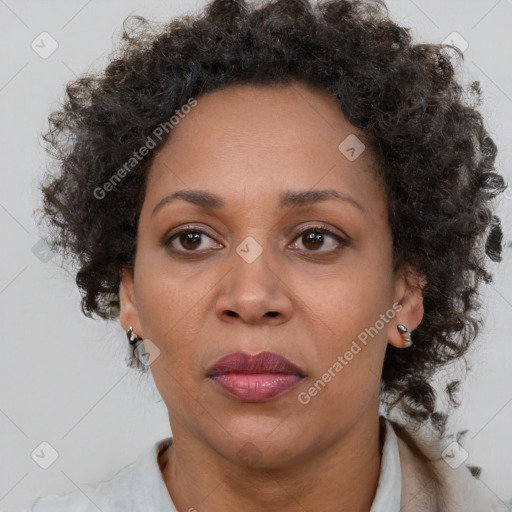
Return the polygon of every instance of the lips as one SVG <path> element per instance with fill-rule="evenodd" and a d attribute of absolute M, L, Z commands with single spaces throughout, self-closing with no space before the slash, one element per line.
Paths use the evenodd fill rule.
<path fill-rule="evenodd" d="M 237 352 L 228 355 L 218 360 L 207 372 L 207 376 L 214 376 L 223 373 L 235 373 L 254 374 L 263 373 L 267 374 L 271 373 L 290 374 L 294 374 L 303 377 L 304 375 L 300 369 L 285 358 L 273 352 L 263 352 L 255 355 L 251 355 L 243 352 Z"/>
<path fill-rule="evenodd" d="M 231 398 L 248 402 L 261 402 L 273 399 L 296 386 L 305 376 L 304 372 L 285 358 L 273 352 L 263 352 L 255 355 L 251 355 L 243 352 L 236 352 L 219 359 L 207 372 L 207 376 L 215 384 L 217 389 Z"/>

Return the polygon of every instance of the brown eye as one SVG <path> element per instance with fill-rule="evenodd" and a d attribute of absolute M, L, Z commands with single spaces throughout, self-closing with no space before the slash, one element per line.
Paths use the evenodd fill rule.
<path fill-rule="evenodd" d="M 216 243 L 215 241 L 202 230 L 194 229 L 184 229 L 173 234 L 165 239 L 163 243 L 166 247 L 168 246 L 174 252 L 179 252 L 183 253 L 190 252 L 198 252 L 208 249 L 208 245 L 206 242 L 208 239 Z M 219 243 L 215 248 L 222 247 Z"/>
<path fill-rule="evenodd" d="M 193 250 L 200 246 L 201 242 L 201 233 L 197 232 L 192 232 L 181 232 L 177 237 L 181 246 L 188 250 Z"/>
<path fill-rule="evenodd" d="M 344 239 L 325 228 L 321 227 L 310 227 L 301 232 L 295 240 L 299 239 L 307 252 L 317 252 L 328 253 L 336 251 L 342 246 L 346 246 L 348 244 Z M 325 246 L 327 246 L 327 250 L 319 251 Z"/>
<path fill-rule="evenodd" d="M 316 250 L 322 247 L 324 242 L 323 237 L 324 239 L 324 234 L 315 232 L 310 232 L 302 235 L 302 241 L 305 247 L 312 250 Z"/>

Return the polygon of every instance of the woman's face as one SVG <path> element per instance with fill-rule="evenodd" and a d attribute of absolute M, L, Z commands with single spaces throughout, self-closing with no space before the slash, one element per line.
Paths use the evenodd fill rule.
<path fill-rule="evenodd" d="M 402 348 L 403 341 L 395 326 L 403 322 L 411 331 L 421 322 L 421 302 L 402 276 L 392 272 L 392 243 L 384 191 L 375 178 L 370 150 L 362 147 L 356 132 L 332 98 L 301 83 L 283 86 L 256 86 L 230 87 L 198 98 L 198 104 L 175 126 L 168 141 L 153 161 L 140 218 L 134 277 L 125 273 L 121 285 L 121 323 L 156 345 L 161 352 L 151 364 L 152 375 L 168 409 L 174 439 L 200 443 L 229 460 L 271 465 L 293 464 L 342 438 L 361 422 L 377 417 L 380 379 L 387 342 Z M 209 368 L 223 356 L 240 351 L 252 354 L 268 351 L 284 357 L 301 370 L 301 377 L 283 376 L 282 382 L 294 384 L 276 395 L 271 376 L 238 376 L 239 396 L 226 394 L 209 375 Z M 183 196 L 169 199 L 179 190 Z M 203 192 L 187 199 L 194 190 Z M 248 385 L 253 393 L 244 395 Z M 263 394 L 270 389 L 274 396 Z"/>

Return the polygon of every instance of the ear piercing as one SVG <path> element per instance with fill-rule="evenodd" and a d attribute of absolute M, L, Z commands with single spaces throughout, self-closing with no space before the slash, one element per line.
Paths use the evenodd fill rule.
<path fill-rule="evenodd" d="M 132 346 L 137 344 L 137 343 L 143 339 L 138 336 L 138 335 L 134 333 L 132 325 L 127 329 L 126 334 L 129 342 Z"/>
<path fill-rule="evenodd" d="M 407 328 L 402 324 L 398 324 L 397 326 L 397 330 L 405 337 L 405 348 L 411 347 L 412 343 L 411 334 Z"/>

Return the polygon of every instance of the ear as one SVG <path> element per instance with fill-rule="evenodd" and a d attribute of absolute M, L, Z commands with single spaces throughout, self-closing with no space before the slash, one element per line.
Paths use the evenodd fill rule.
<path fill-rule="evenodd" d="M 130 271 L 124 269 L 121 274 L 121 278 L 119 288 L 120 310 L 120 321 L 121 325 L 125 331 L 131 326 L 133 327 L 133 331 L 139 336 L 143 338 L 135 295 L 133 275 Z"/>
<path fill-rule="evenodd" d="M 397 329 L 397 324 L 403 324 L 411 333 L 422 322 L 424 310 L 422 290 L 426 283 L 425 276 L 418 271 L 415 267 L 408 265 L 397 271 L 395 282 L 395 290 L 394 303 L 397 302 L 401 305 L 401 309 L 396 314 L 394 318 L 390 323 L 390 328 L 388 334 L 388 342 L 392 345 L 398 348 L 405 348 L 405 340 L 403 336 Z"/>

